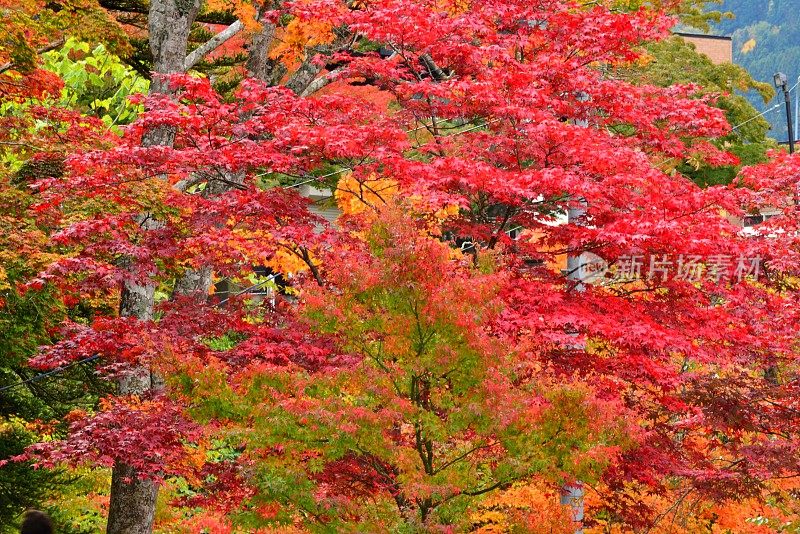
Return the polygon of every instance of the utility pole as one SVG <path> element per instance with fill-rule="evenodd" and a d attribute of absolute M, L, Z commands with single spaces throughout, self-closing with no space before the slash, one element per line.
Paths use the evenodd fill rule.
<path fill-rule="evenodd" d="M 791 101 L 788 86 L 788 77 L 782 72 L 775 73 L 773 78 L 775 87 L 783 90 L 786 110 L 788 136 L 789 148 L 789 153 L 794 154 L 794 132 L 792 118 Z"/>
<path fill-rule="evenodd" d="M 576 526 L 575 534 L 583 534 L 584 504 L 584 498 L 585 492 L 581 481 L 562 485 L 560 503 L 570 507 L 572 519 Z M 566 274 L 568 279 L 576 282 L 575 291 L 586 291 L 582 278 L 583 271 L 581 251 L 574 251 L 567 256 L 567 263 Z M 586 199 L 578 197 L 576 204 L 567 208 L 567 224 L 584 225 L 587 205 Z M 576 126 L 588 128 L 588 119 L 576 119 L 572 121 Z M 578 101 L 583 102 L 588 101 L 590 97 L 587 93 L 581 92 L 578 96 Z M 576 349 L 586 348 L 577 344 Z"/>
<path fill-rule="evenodd" d="M 798 110 L 800 110 L 800 91 L 795 90 L 795 103 L 794 126 L 794 132 L 800 131 L 798 127 L 798 118 L 800 114 L 798 114 Z M 796 87 L 800 86 L 800 76 L 798 76 Z"/>
<path fill-rule="evenodd" d="M 581 480 L 576 482 L 562 485 L 560 503 L 570 507 L 571 515 L 576 527 L 575 534 L 583 534 L 584 504 L 584 498 L 585 492 Z M 568 279 L 576 282 L 574 290 L 579 292 L 586 291 L 582 278 L 583 271 L 581 251 L 575 251 L 568 254 L 566 273 Z M 567 218 L 567 224 L 584 225 L 587 205 L 585 199 L 580 198 L 577 206 L 568 207 Z M 580 349 L 585 348 L 579 344 L 573 348 Z M 584 121 L 576 122 L 577 124 L 585 126 Z"/>

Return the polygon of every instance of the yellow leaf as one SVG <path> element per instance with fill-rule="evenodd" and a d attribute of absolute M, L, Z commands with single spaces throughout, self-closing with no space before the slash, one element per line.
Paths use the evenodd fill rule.
<path fill-rule="evenodd" d="M 268 264 L 274 271 L 289 274 L 294 274 L 308 270 L 308 265 L 296 254 L 284 248 L 279 248 Z"/>
<path fill-rule="evenodd" d="M 398 190 L 397 183 L 390 179 L 376 178 L 374 174 L 364 180 L 356 179 L 351 172 L 343 175 L 340 179 L 334 195 L 338 205 L 344 214 L 352 215 L 362 213 L 369 209 L 373 209 L 385 204 L 396 195 Z"/>
<path fill-rule="evenodd" d="M 280 38 L 280 43 L 270 53 L 270 59 L 282 59 L 285 63 L 305 59 L 306 48 L 322 44 L 328 44 L 334 40 L 332 24 L 322 21 L 305 21 L 295 17 L 284 29 Z"/>
<path fill-rule="evenodd" d="M 0 265 L 0 290 L 7 290 L 11 288 L 10 284 L 8 282 L 8 278 L 6 270 Z"/>

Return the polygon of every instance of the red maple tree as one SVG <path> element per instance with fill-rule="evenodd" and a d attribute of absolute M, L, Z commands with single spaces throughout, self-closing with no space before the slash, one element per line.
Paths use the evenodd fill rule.
<path fill-rule="evenodd" d="M 603 4 L 567 0 L 451 2 L 385 0 L 357 3 L 314 1 L 262 7 L 264 29 L 284 18 L 332 31 L 326 39 L 308 37 L 303 57 L 287 60 L 284 88 L 275 77 L 245 80 L 232 94 L 219 95 L 208 80 L 182 75 L 184 50 L 155 56 L 158 76 L 144 113 L 112 148 L 72 154 L 66 175 L 39 182 L 39 213 L 61 225 L 53 241 L 70 251 L 33 283 L 50 282 L 75 295 L 100 294 L 120 299 L 120 314 L 98 317 L 92 325 L 65 325 L 62 342 L 44 350 L 34 363 L 47 368 L 99 354 L 101 370 L 120 382 L 120 396 L 104 403 L 100 415 L 75 420 L 68 439 L 36 448 L 43 462 L 88 461 L 114 466 L 110 532 L 150 530 L 156 480 L 176 474 L 192 478 L 197 502 L 221 502 L 256 523 L 364 523 L 390 529 L 403 522 L 428 529 L 458 524 L 477 497 L 544 474 L 553 484 L 602 481 L 609 492 L 603 506 L 634 526 L 653 520 L 647 507 L 620 506 L 612 490 L 636 483 L 655 489 L 678 480 L 712 499 L 759 495 L 774 477 L 797 476 L 796 338 L 797 162 L 787 155 L 742 173 L 741 183 L 700 189 L 669 163 L 690 158 L 728 164 L 733 158 L 709 142 L 730 130 L 721 112 L 691 87 L 636 86 L 607 76 L 604 66 L 636 61 L 641 42 L 662 37 L 674 21 L 657 10 L 619 11 Z M 284 295 L 255 304 L 241 297 L 221 302 L 207 293 L 214 277 L 242 278 L 264 264 L 293 277 Z M 365 209 L 344 216 L 334 228 L 312 213 L 294 186 L 317 178 Z M 609 276 L 591 282 L 551 267 L 560 257 L 583 258 L 590 252 L 609 266 Z M 731 217 L 765 204 L 783 210 L 754 236 L 743 234 Z M 199 3 L 157 31 L 164 47 L 185 42 Z M 214 437 L 230 454 L 192 462 Z M 351 87 L 367 85 L 380 94 L 379 105 Z"/>

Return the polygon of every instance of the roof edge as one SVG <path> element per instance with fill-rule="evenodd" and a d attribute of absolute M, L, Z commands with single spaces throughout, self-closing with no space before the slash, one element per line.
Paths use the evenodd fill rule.
<path fill-rule="evenodd" d="M 721 36 L 705 34 L 684 32 L 673 32 L 672 31 L 673 35 L 677 35 L 683 37 L 689 37 L 711 39 L 728 41 L 732 41 L 732 36 Z"/>

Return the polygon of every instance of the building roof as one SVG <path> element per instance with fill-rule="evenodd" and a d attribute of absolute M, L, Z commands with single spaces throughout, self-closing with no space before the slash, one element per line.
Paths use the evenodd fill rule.
<path fill-rule="evenodd" d="M 732 36 L 722 36 L 716 35 L 704 34 L 685 32 L 671 32 L 674 34 L 682 37 L 686 37 L 702 39 L 719 40 L 728 41 L 732 41 Z"/>

